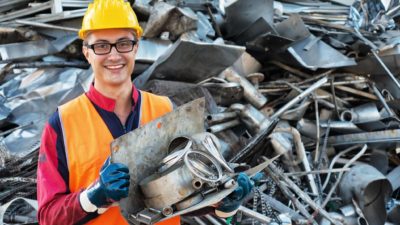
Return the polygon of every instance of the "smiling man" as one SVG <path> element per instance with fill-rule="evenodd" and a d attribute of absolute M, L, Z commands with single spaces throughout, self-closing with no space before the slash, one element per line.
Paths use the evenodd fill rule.
<path fill-rule="evenodd" d="M 172 102 L 166 97 L 159 96 L 143 91 L 137 90 L 131 80 L 139 41 L 142 31 L 135 14 L 129 3 L 122 0 L 96 0 L 89 5 L 83 20 L 79 36 L 83 41 L 83 53 L 93 70 L 94 80 L 88 92 L 59 107 L 49 120 L 44 129 L 40 148 L 37 177 L 38 218 L 40 225 L 64 224 L 90 224 L 113 225 L 129 224 L 122 215 L 118 204 L 119 200 L 128 196 L 130 180 L 129 168 L 122 164 L 109 162 L 110 151 L 111 141 L 173 110 Z M 224 217 L 232 216 L 238 209 L 245 196 L 250 192 L 252 185 L 247 175 L 242 174 L 237 177 L 238 188 L 215 207 L 209 207 L 202 213 L 214 213 L 219 216 Z M 180 217 L 175 217 L 157 224 L 180 225 Z"/>
<path fill-rule="evenodd" d="M 129 185 L 129 169 L 123 164 L 109 162 L 110 150 L 110 144 L 112 140 L 149 122 L 171 111 L 173 107 L 171 101 L 166 97 L 155 95 L 136 89 L 131 80 L 131 75 L 134 68 L 139 39 L 142 31 L 135 14 L 129 3 L 122 0 L 96 0 L 89 5 L 83 20 L 79 36 L 83 41 L 83 53 L 93 70 L 94 80 L 88 92 L 59 107 L 46 125 L 43 133 L 38 166 L 38 201 L 39 205 L 38 218 L 41 225 L 58 224 L 108 224 L 128 224 L 121 214 L 118 201 L 128 195 Z M 165 224 L 179 224 L 181 220 L 177 217 L 163 222 Z"/>

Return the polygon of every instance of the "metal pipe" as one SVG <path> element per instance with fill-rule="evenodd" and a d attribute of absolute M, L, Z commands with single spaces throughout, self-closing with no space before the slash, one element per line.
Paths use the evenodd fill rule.
<path fill-rule="evenodd" d="M 327 77 L 323 77 L 323 78 L 319 80 L 312 85 L 307 89 L 294 98 L 282 107 L 276 112 L 271 116 L 271 120 L 275 120 L 276 119 L 288 109 L 302 100 L 312 92 L 320 87 L 328 81 Z"/>
<path fill-rule="evenodd" d="M 249 130 L 251 134 L 256 134 L 270 126 L 270 122 L 266 116 L 250 104 L 243 105 L 238 103 L 236 103 L 231 105 L 230 109 L 232 110 L 239 111 L 240 118 L 244 123 Z"/>
<path fill-rule="evenodd" d="M 329 201 L 333 193 L 335 192 L 336 188 L 339 184 L 344 173 L 345 172 L 340 172 L 338 177 L 335 183 L 331 188 L 324 201 L 322 204 L 322 208 L 323 206 L 324 208 Z M 345 165 L 343 168 L 346 169 L 354 162 L 358 159 L 365 153 L 367 149 L 367 145 L 365 144 L 361 150 L 347 163 Z"/>
<path fill-rule="evenodd" d="M 272 220 L 272 219 L 264 215 L 252 210 L 247 208 L 243 206 L 240 206 L 238 210 L 239 211 L 243 213 L 243 215 L 245 215 L 252 218 L 257 220 L 263 224 L 267 224 L 273 221 Z"/>
<path fill-rule="evenodd" d="M 196 222 L 200 225 L 206 225 L 208 224 L 204 222 L 201 218 L 197 217 L 193 217 Z"/>
<path fill-rule="evenodd" d="M 371 100 L 378 100 L 378 99 L 375 95 L 365 92 L 352 88 L 344 86 L 335 86 L 335 88 L 336 88 L 343 91 L 347 92 L 363 97 L 367 98 Z"/>
<path fill-rule="evenodd" d="M 226 80 L 240 84 L 243 88 L 244 94 L 244 98 L 258 109 L 264 106 L 267 102 L 268 101 L 266 97 L 259 92 L 258 91 L 247 79 L 239 75 L 236 71 L 231 68 L 228 68 L 221 73 L 221 74 Z"/>
<path fill-rule="evenodd" d="M 207 129 L 207 132 L 213 133 L 217 133 L 222 131 L 236 126 L 240 124 L 240 120 L 238 119 L 237 119 L 227 122 L 211 126 Z"/>
<path fill-rule="evenodd" d="M 288 84 L 280 84 L 274 85 L 276 84 L 266 85 L 263 83 L 262 87 L 261 85 L 259 91 L 266 94 L 269 93 L 285 91 L 288 91 L 292 89 Z M 364 80 L 356 80 L 340 81 L 332 82 L 333 87 L 334 86 L 338 86 L 338 85 L 342 86 L 345 85 L 360 84 L 365 83 L 368 81 L 363 79 Z M 300 85 L 297 83 L 292 84 L 295 85 L 299 88 L 302 89 L 304 89 L 310 87 L 310 85 Z M 329 84 L 324 84 L 320 87 L 329 87 L 331 86 L 330 82 Z"/>
<path fill-rule="evenodd" d="M 377 121 L 381 119 L 381 116 L 376 105 L 373 103 L 368 103 L 356 107 L 351 109 L 352 110 L 346 110 L 342 112 L 341 116 L 341 120 L 344 121 L 356 123 L 363 123 L 368 122 Z"/>
<path fill-rule="evenodd" d="M 309 163 L 307 157 L 304 146 L 302 142 L 300 133 L 295 129 L 295 128 L 292 127 L 288 128 L 279 128 L 275 129 L 275 132 L 284 132 L 292 134 L 295 145 L 296 151 L 299 158 L 299 160 L 301 160 L 305 170 L 307 172 L 311 171 L 311 168 Z M 317 187 L 314 176 L 311 174 L 307 174 L 307 178 L 312 192 L 315 196 L 319 196 L 318 188 Z"/>
<path fill-rule="evenodd" d="M 339 153 L 332 159 L 330 164 L 329 166 L 329 170 L 332 170 L 334 165 L 339 158 L 343 155 L 360 147 L 359 145 L 354 145 L 356 146 L 352 146 L 344 150 Z M 328 173 L 328 174 L 323 185 L 322 186 L 322 190 L 324 190 L 327 186 L 328 185 L 331 174 L 332 173 Z"/>
<path fill-rule="evenodd" d="M 207 214 L 208 215 L 203 216 L 206 218 L 214 225 L 222 225 L 219 221 L 212 216 Z"/>
<path fill-rule="evenodd" d="M 371 132 L 367 132 L 355 134 L 340 135 L 336 136 L 329 137 L 328 142 L 329 144 L 334 146 L 347 145 L 361 144 L 370 143 L 387 143 L 400 141 L 400 129 L 394 129 L 392 130 L 388 130 Z"/>
<path fill-rule="evenodd" d="M 349 169 L 345 169 L 339 168 L 338 169 L 334 169 L 320 170 L 315 170 L 306 172 L 300 171 L 302 172 L 291 172 L 285 173 L 285 175 L 290 176 L 303 176 L 309 174 L 318 174 L 333 173 L 349 171 Z"/>
<path fill-rule="evenodd" d="M 236 112 L 221 112 L 223 113 L 210 114 L 206 116 L 207 121 L 212 124 L 220 123 L 226 121 L 226 120 L 236 118 L 238 116 Z"/>
<path fill-rule="evenodd" d="M 27 20 L 17 20 L 19 19 L 15 20 L 16 23 L 20 23 L 21 24 L 33 26 L 46 28 L 55 29 L 63 30 L 68 31 L 75 32 L 75 33 L 79 31 L 79 29 L 67 27 L 62 26 L 58 26 L 45 23 L 29 21 Z"/>

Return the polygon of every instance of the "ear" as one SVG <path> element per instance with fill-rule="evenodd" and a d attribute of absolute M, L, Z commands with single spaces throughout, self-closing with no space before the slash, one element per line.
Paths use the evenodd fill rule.
<path fill-rule="evenodd" d="M 82 52 L 89 64 L 91 63 L 89 57 L 89 49 L 87 47 L 83 46 L 82 47 Z"/>
<path fill-rule="evenodd" d="M 138 49 L 139 43 L 138 41 L 134 47 L 133 51 L 136 56 L 136 54 Z"/>

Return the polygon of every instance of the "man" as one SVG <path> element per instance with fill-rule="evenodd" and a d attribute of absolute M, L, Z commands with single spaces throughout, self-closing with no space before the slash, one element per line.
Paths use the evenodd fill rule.
<path fill-rule="evenodd" d="M 149 122 L 173 110 L 171 101 L 166 97 L 154 95 L 143 91 L 137 90 L 131 81 L 139 40 L 142 30 L 134 13 L 129 3 L 122 0 L 95 0 L 89 6 L 83 20 L 79 36 L 83 41 L 83 54 L 92 67 L 94 75 L 94 81 L 88 92 L 59 107 L 46 125 L 43 133 L 39 156 L 38 171 L 38 201 L 39 205 L 38 216 L 40 225 L 59 224 L 128 224 L 119 211 L 118 200 L 127 197 L 129 188 L 129 169 L 123 164 L 109 162 L 110 150 L 110 144 L 112 140 Z M 251 184 L 246 176 L 242 182 L 238 180 L 240 186 L 235 195 L 223 201 L 217 209 L 230 215 L 236 211 L 240 204 L 241 199 L 251 190 Z M 180 218 L 176 217 L 161 223 L 170 225 L 180 224 Z"/>

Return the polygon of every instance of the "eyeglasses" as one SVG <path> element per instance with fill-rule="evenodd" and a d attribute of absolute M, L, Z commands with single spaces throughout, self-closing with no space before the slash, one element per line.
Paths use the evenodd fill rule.
<path fill-rule="evenodd" d="M 92 45 L 86 44 L 85 46 L 93 50 L 96 55 L 105 55 L 110 53 L 113 46 L 114 47 L 115 47 L 118 53 L 127 53 L 132 51 L 137 42 L 136 40 L 122 40 L 124 41 L 119 41 L 115 43 L 100 43 L 90 44 Z"/>

